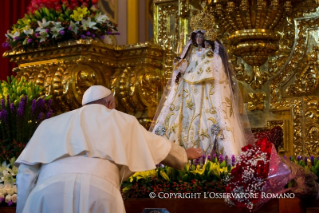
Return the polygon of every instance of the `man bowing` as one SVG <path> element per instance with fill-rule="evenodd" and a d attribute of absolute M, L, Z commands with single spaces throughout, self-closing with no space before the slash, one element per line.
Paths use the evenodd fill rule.
<path fill-rule="evenodd" d="M 156 168 L 156 164 L 161 162 L 177 169 L 181 169 L 186 165 L 187 161 L 201 156 L 201 149 L 190 148 L 186 150 L 163 138 L 149 132 L 141 126 L 135 117 L 115 110 L 115 100 L 110 90 L 102 86 L 93 85 L 84 94 L 82 102 L 83 107 L 43 121 L 37 129 L 29 142 L 15 163 L 19 168 L 17 179 L 18 200 L 17 205 L 17 212 L 34 213 L 42 212 L 49 213 L 66 213 L 77 212 L 81 213 L 96 212 L 120 213 L 125 211 L 120 191 L 121 182 L 125 180 L 135 172 L 151 170 Z"/>

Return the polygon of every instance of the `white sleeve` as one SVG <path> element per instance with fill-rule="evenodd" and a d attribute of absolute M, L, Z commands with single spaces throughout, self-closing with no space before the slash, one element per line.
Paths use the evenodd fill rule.
<path fill-rule="evenodd" d="M 35 187 L 40 168 L 40 164 L 36 165 L 31 166 L 31 165 L 20 164 L 18 172 L 16 179 L 17 191 L 17 204 L 16 213 L 20 213 L 22 212 L 28 197 L 33 188 Z"/>

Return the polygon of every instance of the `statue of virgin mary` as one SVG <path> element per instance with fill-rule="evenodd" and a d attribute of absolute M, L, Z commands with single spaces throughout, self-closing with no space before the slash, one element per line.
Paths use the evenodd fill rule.
<path fill-rule="evenodd" d="M 213 153 L 231 156 L 240 154 L 241 149 L 247 142 L 243 124 L 245 124 L 247 135 L 247 128 L 249 133 L 249 122 L 244 109 L 241 105 L 243 104 L 233 70 L 228 60 L 227 51 L 217 38 L 217 33 L 214 29 L 214 18 L 204 9 L 200 14 L 194 17 L 191 21 L 191 26 L 194 30 L 191 34 L 190 39 L 184 48 L 180 57 L 175 60 L 174 65 L 175 69 L 169 82 L 164 92 L 156 114 L 150 130 L 156 134 L 166 138 L 172 142 L 177 143 L 186 149 L 190 147 L 194 147 L 201 148 L 206 155 Z M 242 109 L 240 114 L 238 109 Z"/>

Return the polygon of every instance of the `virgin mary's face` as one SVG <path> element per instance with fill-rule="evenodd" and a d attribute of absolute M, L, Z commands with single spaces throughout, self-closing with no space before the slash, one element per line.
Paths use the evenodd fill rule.
<path fill-rule="evenodd" d="M 196 41 L 197 45 L 202 45 L 204 41 L 204 35 L 201 33 L 197 33 L 196 36 Z"/>

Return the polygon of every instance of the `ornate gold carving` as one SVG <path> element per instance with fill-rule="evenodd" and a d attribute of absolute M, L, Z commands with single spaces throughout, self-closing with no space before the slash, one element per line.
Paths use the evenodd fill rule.
<path fill-rule="evenodd" d="M 296 11 L 303 11 L 312 10 L 319 4 L 313 0 L 306 3 L 304 3 L 297 0 L 289 1 L 285 1 L 273 0 L 269 1 L 259 0 L 256 1 L 248 0 L 235 1 L 229 0 L 223 1 L 209 1 L 221 32 L 227 32 L 231 35 L 226 39 L 230 46 L 230 50 L 234 55 L 239 56 L 249 65 L 252 66 L 252 71 L 248 74 L 243 69 L 238 77 L 250 85 L 254 89 L 260 89 L 263 84 L 271 77 L 275 75 L 277 70 L 260 71 L 260 66 L 266 63 L 269 57 L 274 55 L 279 48 L 278 44 L 280 37 L 278 30 L 281 29 L 285 19 L 293 15 L 301 15 Z M 234 67 L 238 66 L 234 60 Z M 296 13 L 292 13 L 293 8 Z M 304 9 L 295 9 L 299 7 Z"/>
<path fill-rule="evenodd" d="M 304 68 L 300 71 L 303 71 L 301 73 L 297 73 L 295 82 L 287 88 L 287 93 L 292 96 L 295 95 L 310 94 L 316 90 L 318 86 L 319 82 L 319 75 L 317 66 L 318 64 L 317 59 L 317 55 L 319 50 L 319 46 L 314 46 L 312 51 L 308 54 L 307 58 L 307 62 Z"/>
<path fill-rule="evenodd" d="M 252 111 L 256 110 L 260 110 L 264 111 L 265 109 L 265 102 L 266 94 L 264 93 L 248 93 L 248 95 L 250 99 L 250 101 L 248 103 L 248 110 Z"/>
<path fill-rule="evenodd" d="M 59 44 L 59 48 L 54 47 L 24 51 L 8 51 L 3 55 L 19 65 L 15 70 L 19 79 L 23 75 L 30 81 L 34 81 L 37 85 L 44 86 L 46 95 L 53 95 L 54 103 L 53 108 L 60 113 L 72 110 L 81 106 L 82 96 L 86 89 L 92 85 L 103 85 L 112 89 L 118 104 L 118 109 L 136 116 L 142 124 L 148 127 L 155 113 L 163 86 L 163 67 L 162 62 L 164 58 L 164 51 L 160 46 L 149 43 L 123 46 L 114 46 L 106 45 L 96 40 L 86 40 L 72 41 Z"/>

